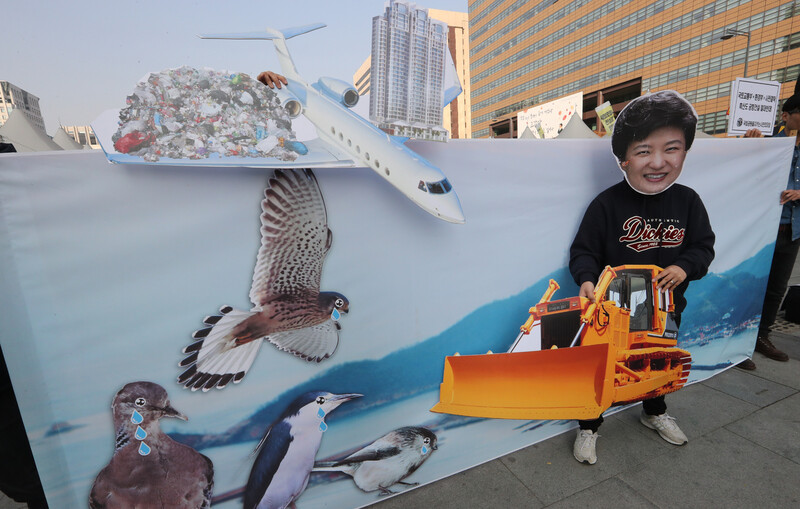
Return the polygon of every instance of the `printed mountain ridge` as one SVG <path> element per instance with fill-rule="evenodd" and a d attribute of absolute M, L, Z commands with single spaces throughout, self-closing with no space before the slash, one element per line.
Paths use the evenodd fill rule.
<path fill-rule="evenodd" d="M 380 359 L 349 362 L 330 369 L 286 391 L 244 420 L 219 434 L 168 434 L 174 439 L 198 449 L 228 445 L 260 439 L 271 424 L 297 395 L 314 390 L 325 390 L 335 393 L 361 392 L 365 396 L 344 405 L 329 417 L 329 422 L 399 401 L 437 388 L 441 382 L 444 357 L 458 352 L 462 354 L 481 354 L 489 350 L 505 353 L 519 333 L 519 327 L 527 318 L 528 309 L 542 297 L 550 279 L 555 279 L 561 286 L 554 299 L 577 295 L 578 289 L 564 266 L 549 274 L 518 294 L 483 305 L 437 335 L 389 354 Z M 696 331 L 705 324 L 719 323 L 722 316 L 729 312 L 728 323 L 738 324 L 756 317 L 760 312 L 774 245 L 770 244 L 737 266 L 722 274 L 709 274 L 699 281 L 692 282 L 686 294 L 689 305 L 684 313 L 681 330 L 681 346 L 693 344 Z M 725 300 L 729 295 L 749 295 L 753 297 L 744 302 Z M 362 389 L 364 380 L 369 380 L 370 392 Z"/>

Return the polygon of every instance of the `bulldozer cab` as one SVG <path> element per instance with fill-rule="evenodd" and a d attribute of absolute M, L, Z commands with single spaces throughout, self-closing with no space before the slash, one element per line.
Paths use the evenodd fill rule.
<path fill-rule="evenodd" d="M 677 338 L 677 327 L 669 300 L 670 292 L 658 292 L 652 280 L 656 272 L 650 268 L 631 268 L 616 272 L 617 276 L 610 282 L 605 294 L 605 301 L 615 305 L 630 312 L 629 327 L 629 332 L 644 332 L 671 339 Z"/>
<path fill-rule="evenodd" d="M 603 314 L 603 305 L 613 305 L 629 313 L 628 332 L 641 332 L 647 335 L 675 339 L 678 331 L 671 309 L 668 292 L 658 292 L 652 280 L 656 272 L 650 267 L 626 268 L 616 272 L 616 276 L 609 283 L 604 295 L 599 314 Z M 583 305 L 578 304 L 578 297 L 571 298 L 547 303 L 541 318 L 541 349 L 546 350 L 553 347 L 568 348 L 580 329 Z"/>
<path fill-rule="evenodd" d="M 654 303 L 651 279 L 649 272 L 632 270 L 627 272 L 621 272 L 609 285 L 605 297 L 606 302 L 614 303 L 617 307 L 630 310 L 629 332 L 651 330 L 653 325 Z"/>

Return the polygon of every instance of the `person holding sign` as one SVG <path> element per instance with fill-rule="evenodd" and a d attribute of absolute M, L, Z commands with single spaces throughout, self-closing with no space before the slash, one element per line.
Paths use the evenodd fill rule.
<path fill-rule="evenodd" d="M 775 136 L 790 136 L 792 131 L 796 131 L 795 147 L 789 174 L 787 188 L 779 195 L 779 203 L 782 207 L 781 217 L 761 315 L 761 320 L 754 350 L 773 360 L 784 362 L 789 360 L 788 355 L 774 346 L 769 338 L 770 330 L 775 321 L 779 307 L 787 288 L 788 281 L 791 276 L 800 245 L 800 94 L 796 93 L 787 99 L 782 108 L 781 120 L 785 123 L 785 128 Z M 744 369 L 753 370 L 757 367 L 752 360 L 745 360 L 737 366 Z M 757 128 L 746 131 L 745 137 L 761 137 L 762 133 Z"/>
<path fill-rule="evenodd" d="M 694 140 L 697 116 L 690 104 L 674 91 L 661 91 L 634 99 L 623 109 L 615 123 L 612 135 L 612 149 L 623 172 L 625 180 L 603 191 L 589 205 L 570 249 L 569 269 L 580 290 L 580 295 L 594 301 L 594 285 L 604 267 L 631 264 L 654 264 L 665 268 L 655 278 L 659 289 L 673 291 L 676 324 L 680 326 L 680 315 L 686 305 L 684 294 L 689 282 L 704 276 L 714 256 L 715 235 L 711 228 L 707 212 L 698 194 L 691 188 L 675 183 L 681 173 L 686 155 Z M 662 396 L 644 401 L 640 422 L 648 428 L 656 430 L 663 439 L 675 445 L 682 445 L 688 441 L 672 417 L 666 414 L 666 404 Z M 596 463 L 597 430 L 604 419 L 600 418 L 581 422 L 572 453 L 579 462 Z"/>

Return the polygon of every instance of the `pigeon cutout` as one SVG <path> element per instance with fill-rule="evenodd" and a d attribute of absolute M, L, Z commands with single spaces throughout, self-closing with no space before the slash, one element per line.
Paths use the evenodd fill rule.
<path fill-rule="evenodd" d="M 112 404 L 113 419 L 116 432 L 115 449 L 110 461 L 97 475 L 90 492 L 89 505 L 91 509 L 141 508 L 190 509 L 210 507 L 213 484 L 213 465 L 210 459 L 188 446 L 176 442 L 161 431 L 159 421 L 163 417 L 174 417 L 187 420 L 185 416 L 171 406 L 166 392 L 159 384 L 140 381 L 127 384 L 116 395 Z"/>
<path fill-rule="evenodd" d="M 294 502 L 306 488 L 323 435 L 328 427 L 324 420 L 327 415 L 343 403 L 362 396 L 361 394 L 334 394 L 322 391 L 306 392 L 294 400 L 268 430 L 256 449 L 258 455 L 253 465 L 244 493 L 243 509 L 281 509 L 294 506 Z"/>
<path fill-rule="evenodd" d="M 208 326 L 195 332 L 192 337 L 197 341 L 182 350 L 188 355 L 179 365 L 187 369 L 178 377 L 178 383 L 189 389 L 207 391 L 215 387 L 222 389 L 231 382 L 238 383 L 250 368 L 264 340 L 268 341 L 279 349 L 309 361 L 320 362 L 333 354 L 338 344 L 340 327 L 338 319 L 349 310 L 349 301 L 341 293 L 320 291 L 323 262 L 332 242 L 332 231 L 328 228 L 326 207 L 317 181 L 311 169 L 301 170 L 276 170 L 269 183 L 262 201 L 261 228 L 261 245 L 257 258 L 250 295 L 254 307 L 249 311 L 240 311 L 224 305 L 218 315 L 206 317 L 203 322 Z"/>
<path fill-rule="evenodd" d="M 402 427 L 388 433 L 360 450 L 343 459 L 329 462 L 316 462 L 313 472 L 342 472 L 352 477 L 357 487 L 365 492 L 380 491 L 380 495 L 395 494 L 389 488 L 396 483 L 414 487 L 419 483 L 407 483 L 402 480 L 415 472 L 437 447 L 437 436 L 425 427 Z"/>

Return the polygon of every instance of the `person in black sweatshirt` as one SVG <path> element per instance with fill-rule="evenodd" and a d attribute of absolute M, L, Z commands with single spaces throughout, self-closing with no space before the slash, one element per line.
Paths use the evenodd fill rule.
<path fill-rule="evenodd" d="M 612 149 L 626 179 L 599 194 L 589 205 L 570 249 L 569 269 L 575 281 L 580 287 L 580 295 L 593 301 L 595 284 L 604 267 L 628 264 L 653 264 L 664 268 L 655 278 L 660 289 L 673 291 L 676 324 L 680 325 L 680 315 L 686 305 L 684 294 L 689 282 L 703 277 L 714 257 L 714 235 L 703 202 L 695 191 L 688 187 L 674 183 L 681 173 L 686 155 L 694 140 L 697 116 L 690 104 L 674 91 L 661 91 L 634 99 L 623 110 L 616 121 L 612 135 Z M 656 430 L 663 439 L 675 445 L 682 445 L 688 441 L 673 418 L 666 414 L 666 405 L 662 396 L 644 401 L 640 421 L 649 428 Z M 581 421 L 573 452 L 579 462 L 595 463 L 597 431 L 603 420 L 602 416 L 595 420 Z"/>

